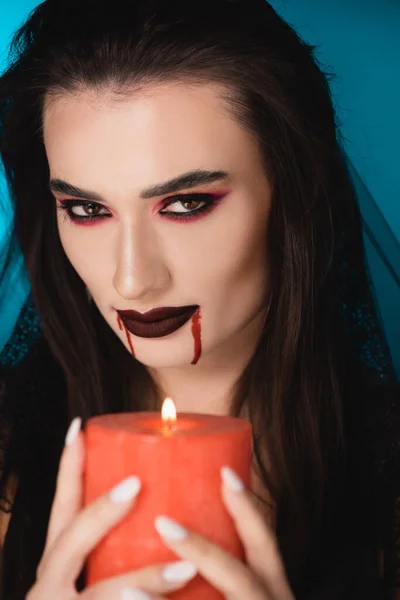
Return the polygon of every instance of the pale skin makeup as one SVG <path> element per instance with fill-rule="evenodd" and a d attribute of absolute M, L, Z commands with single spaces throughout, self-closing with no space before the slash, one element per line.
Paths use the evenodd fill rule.
<path fill-rule="evenodd" d="M 179 411 L 227 414 L 234 385 L 255 350 L 263 326 L 268 288 L 266 241 L 272 190 L 263 168 L 257 142 L 229 113 L 217 85 L 185 85 L 172 83 L 153 85 L 118 99 L 109 91 L 86 90 L 53 98 L 46 103 L 43 119 L 44 141 L 52 180 L 61 180 L 86 192 L 84 197 L 54 190 L 60 239 L 68 258 L 88 289 L 101 314 L 127 349 L 131 351 L 126 332 L 119 327 L 115 309 L 144 312 L 158 307 L 200 305 L 202 355 L 196 365 L 192 364 L 194 347 L 190 321 L 167 337 L 147 339 L 131 335 L 135 358 L 146 366 L 165 394 L 172 397 Z M 198 170 L 216 173 L 213 181 L 189 187 L 187 183 L 173 192 L 160 194 L 152 188 Z M 91 215 L 97 217 L 89 221 L 70 220 Z"/>

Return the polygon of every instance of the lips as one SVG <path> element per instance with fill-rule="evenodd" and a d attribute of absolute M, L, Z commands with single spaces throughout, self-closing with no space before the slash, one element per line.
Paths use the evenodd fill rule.
<path fill-rule="evenodd" d="M 151 310 L 145 313 L 141 313 L 131 310 L 116 310 L 119 316 L 126 329 L 136 336 L 144 338 L 158 338 L 167 336 L 174 332 L 184 325 L 193 315 L 199 307 L 198 305 L 190 305 L 192 306 L 170 307 L 165 307 Z"/>

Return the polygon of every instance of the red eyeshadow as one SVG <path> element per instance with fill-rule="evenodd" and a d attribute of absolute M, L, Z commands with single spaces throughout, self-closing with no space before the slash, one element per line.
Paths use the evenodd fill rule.
<path fill-rule="evenodd" d="M 195 193 L 180 196 L 178 195 L 174 198 L 163 199 L 157 204 L 153 211 L 153 214 L 158 214 L 159 217 L 165 220 L 176 222 L 191 222 L 199 219 L 211 213 L 216 208 L 217 208 L 224 197 L 229 194 L 230 190 L 216 193 L 196 191 Z M 205 199 L 206 204 L 201 208 L 192 212 L 192 214 L 188 213 L 172 213 L 169 215 L 165 213 L 160 213 L 158 211 L 167 210 L 169 206 L 173 204 L 174 202 L 185 201 L 187 195 L 187 201 L 190 201 L 190 196 L 199 196 L 201 202 L 201 195 L 209 199 L 209 205 Z"/>

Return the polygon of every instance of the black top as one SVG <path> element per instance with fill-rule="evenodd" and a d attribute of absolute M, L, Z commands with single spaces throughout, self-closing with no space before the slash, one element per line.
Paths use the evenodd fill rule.
<path fill-rule="evenodd" d="M 364 301 L 362 310 L 349 312 L 347 318 L 349 332 L 363 356 L 359 390 L 351 390 L 347 419 L 350 428 L 347 433 L 351 460 L 337 481 L 332 482 L 325 504 L 322 527 L 313 537 L 309 555 L 301 574 L 292 584 L 297 600 L 391 600 L 396 578 L 399 588 L 400 492 L 400 404 L 398 385 L 373 313 Z M 59 460 L 69 422 L 64 374 L 43 337 L 31 299 L 29 297 L 12 336 L 0 356 L 0 433 L 1 509 L 12 513 L 4 547 L 3 584 L 1 600 L 23 600 L 34 581 L 36 569 L 43 551 L 48 520 L 54 493 Z M 9 473 L 16 473 L 19 483 L 17 493 L 12 506 L 5 496 L 4 486 Z M 383 577 L 378 571 L 378 552 L 384 557 Z M 356 286 L 346 295 L 359 303 Z"/>
<path fill-rule="evenodd" d="M 22 362 L 9 368 L 3 367 L 3 382 L 1 400 L 1 425 L 3 433 L 2 446 L 5 472 L 17 472 L 20 483 L 12 510 L 12 514 L 4 548 L 3 591 L 1 600 L 23 600 L 34 579 L 36 568 L 43 550 L 47 522 L 54 492 L 58 462 L 68 424 L 66 405 L 60 400 L 64 395 L 62 372 L 43 339 L 39 339 Z M 316 539 L 306 567 L 301 577 L 294 587 L 297 600 L 385 600 L 389 597 L 389 587 L 394 574 L 390 572 L 390 562 L 394 547 L 389 536 L 386 536 L 386 581 L 381 579 L 378 570 L 377 551 L 382 542 L 374 533 L 374 515 L 369 513 L 371 508 L 367 500 L 363 502 L 364 487 L 359 495 L 352 494 L 353 501 L 349 503 L 346 498 L 331 504 L 325 517 L 326 522 L 323 533 Z M 12 509 L 3 498 L 3 510 Z"/>

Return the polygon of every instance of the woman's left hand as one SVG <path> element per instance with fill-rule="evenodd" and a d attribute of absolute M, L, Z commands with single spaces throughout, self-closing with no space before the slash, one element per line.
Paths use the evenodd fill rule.
<path fill-rule="evenodd" d="M 226 551 L 193 531 L 189 531 L 167 517 L 157 517 L 155 527 L 167 545 L 180 557 L 194 564 L 200 574 L 229 600 L 295 600 L 289 586 L 276 539 L 266 523 L 265 519 L 258 510 L 250 494 L 236 474 L 226 467 L 221 470 L 222 480 L 222 496 L 227 509 L 234 521 L 245 550 L 246 564 L 242 563 Z"/>

